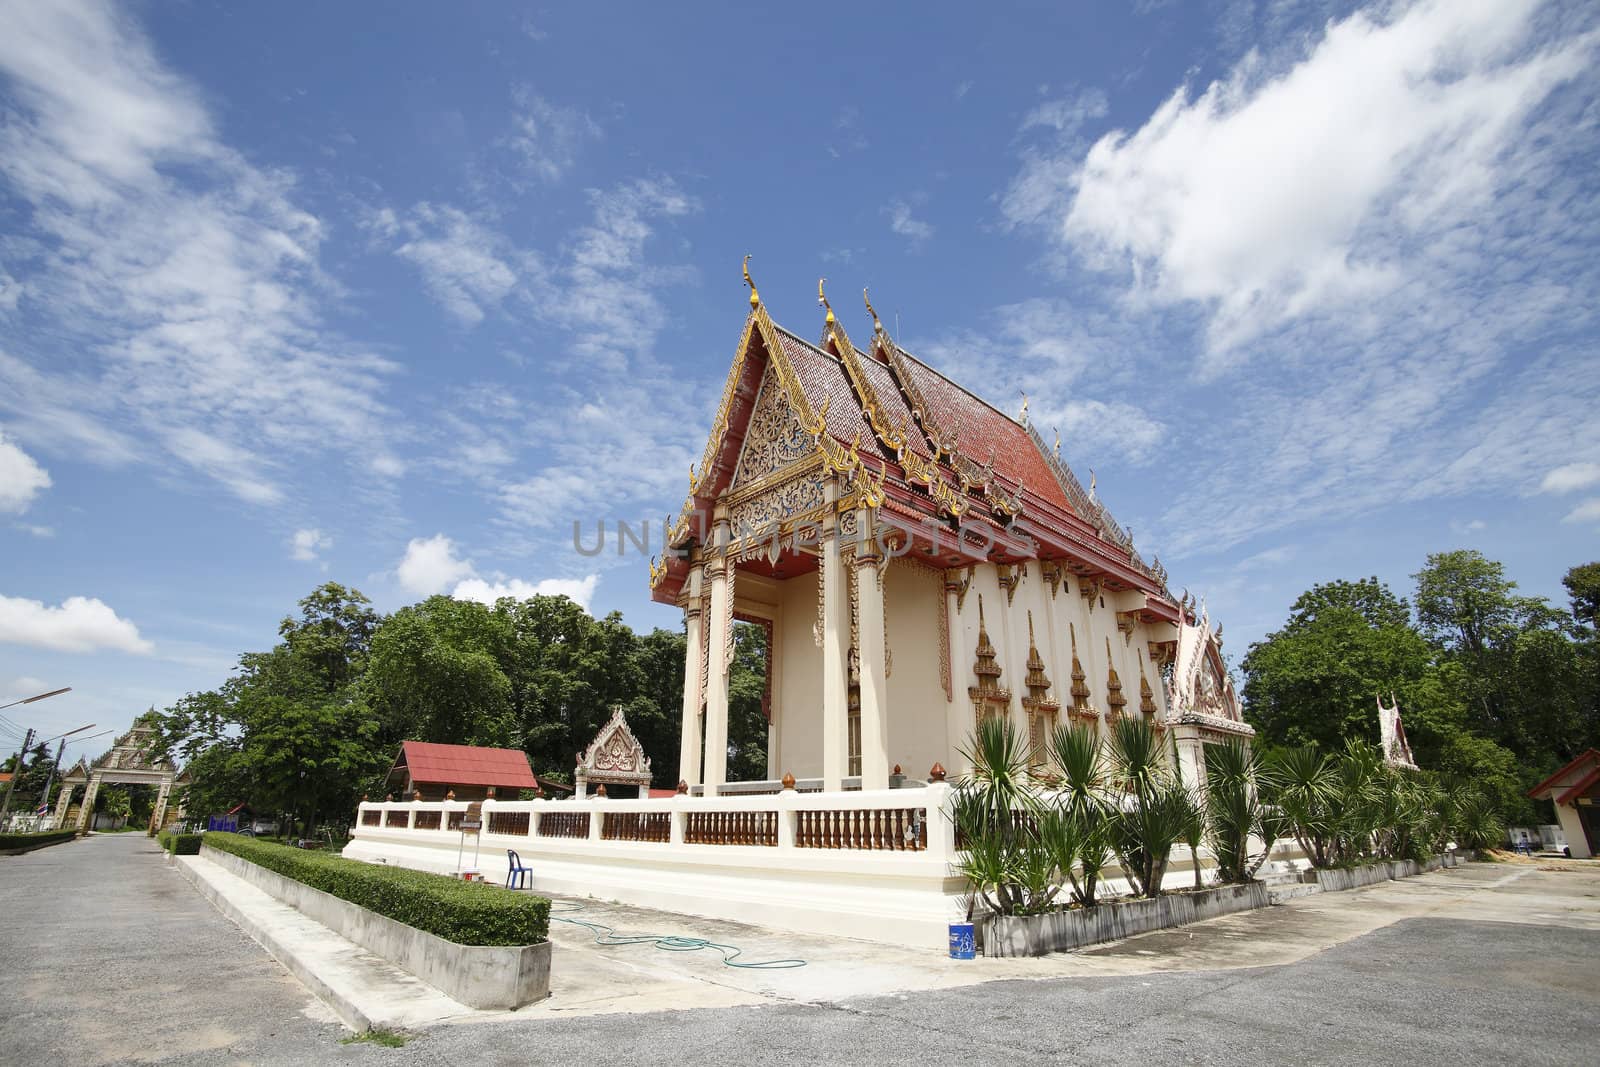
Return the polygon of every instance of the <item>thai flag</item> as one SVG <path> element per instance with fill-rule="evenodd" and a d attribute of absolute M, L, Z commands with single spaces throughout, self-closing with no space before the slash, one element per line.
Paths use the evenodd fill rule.
<path fill-rule="evenodd" d="M 47 801 L 41 801 L 41 803 L 36 807 L 35 812 L 36 815 L 44 815 L 48 813 L 49 809 L 49 805 Z"/>

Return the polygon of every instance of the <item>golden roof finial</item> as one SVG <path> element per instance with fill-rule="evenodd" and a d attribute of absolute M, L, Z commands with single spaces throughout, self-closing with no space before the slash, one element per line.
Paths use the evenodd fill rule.
<path fill-rule="evenodd" d="M 759 294 L 748 270 L 748 262 L 751 257 L 750 253 L 744 256 L 743 269 L 743 274 L 744 282 L 750 287 L 750 305 L 753 310 L 759 308 L 761 304 Z"/>
<path fill-rule="evenodd" d="M 1059 460 L 1060 456 L 1061 440 L 1058 427 L 1054 432 L 1055 436 L 1053 450 L 1053 457 Z"/>
<path fill-rule="evenodd" d="M 874 324 L 874 331 L 880 333 L 884 331 L 878 315 L 870 301 L 868 288 L 864 287 L 863 292 L 863 297 L 867 309 L 872 316 Z"/>
<path fill-rule="evenodd" d="M 818 295 L 819 305 L 825 307 L 827 312 L 826 317 L 826 324 L 832 326 L 836 321 L 835 315 L 831 305 L 825 295 L 824 289 L 825 277 L 821 277 L 818 283 Z"/>
<path fill-rule="evenodd" d="M 1022 423 L 1026 424 L 1029 404 L 1029 398 L 1027 392 L 1021 391 L 1022 401 L 1021 409 L 1019 413 L 1018 421 Z"/>

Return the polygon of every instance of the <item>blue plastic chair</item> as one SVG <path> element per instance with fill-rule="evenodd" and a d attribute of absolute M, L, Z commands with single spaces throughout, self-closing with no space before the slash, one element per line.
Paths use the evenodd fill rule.
<path fill-rule="evenodd" d="M 532 868 L 523 865 L 517 853 L 513 850 L 508 850 L 508 872 L 506 880 L 506 888 L 511 889 L 524 888 L 531 889 Z"/>

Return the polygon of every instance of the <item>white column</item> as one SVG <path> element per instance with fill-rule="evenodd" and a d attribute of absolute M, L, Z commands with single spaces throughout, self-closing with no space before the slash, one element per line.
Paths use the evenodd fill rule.
<path fill-rule="evenodd" d="M 861 507 L 856 515 L 861 539 L 856 552 L 854 570 L 859 614 L 858 627 L 859 678 L 862 773 L 862 790 L 887 789 L 889 775 L 887 705 L 887 683 L 885 667 L 884 596 L 880 582 L 881 568 L 885 565 L 871 524 L 873 520 L 871 508 Z"/>
<path fill-rule="evenodd" d="M 729 639 L 728 567 L 732 565 L 726 553 L 730 536 L 728 512 L 725 505 L 718 504 L 714 514 L 712 555 L 706 566 L 711 585 L 709 610 L 711 614 L 706 654 L 708 658 L 705 722 L 704 796 L 715 796 L 726 779 L 728 729 L 728 667 L 726 650 Z"/>
<path fill-rule="evenodd" d="M 686 595 L 685 615 L 687 635 L 682 715 L 680 762 L 680 780 L 690 785 L 700 784 L 702 748 L 701 719 L 702 692 L 701 685 L 703 658 L 706 652 L 702 645 L 702 587 L 703 563 L 696 558 L 691 566 L 685 587 Z"/>
<path fill-rule="evenodd" d="M 847 733 L 849 606 L 841 559 L 836 508 L 838 492 L 836 480 L 830 476 L 824 483 L 825 510 L 821 559 L 821 578 L 823 590 L 823 790 L 827 792 L 842 792 L 848 757 L 848 738 Z"/>
<path fill-rule="evenodd" d="M 157 832 L 161 831 L 168 804 L 171 785 L 170 780 L 164 780 L 159 788 L 158 797 L 154 809 L 155 828 Z"/>

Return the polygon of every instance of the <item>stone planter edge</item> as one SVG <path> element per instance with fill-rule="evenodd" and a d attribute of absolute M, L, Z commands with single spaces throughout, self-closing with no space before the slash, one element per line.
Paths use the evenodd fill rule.
<path fill-rule="evenodd" d="M 457 944 L 389 918 L 269 870 L 238 856 L 203 845 L 200 855 L 353 942 L 386 959 L 470 1008 L 511 1010 L 544 998 L 549 992 L 551 942 L 522 946 L 470 946 Z"/>
<path fill-rule="evenodd" d="M 1220 886 L 1200 892 L 1167 892 L 1156 898 L 1108 902 L 1086 909 L 1073 909 L 1032 916 L 989 916 L 977 921 L 984 956 L 1035 956 L 1073 949 L 1269 905 L 1270 901 L 1265 883 L 1253 883 Z"/>

